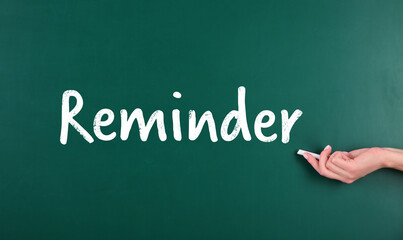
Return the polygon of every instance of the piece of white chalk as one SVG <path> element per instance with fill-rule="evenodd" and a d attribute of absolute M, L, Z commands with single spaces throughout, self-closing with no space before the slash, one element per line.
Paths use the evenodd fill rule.
<path fill-rule="evenodd" d="M 309 153 L 310 154 L 317 159 L 321 158 L 320 157 L 320 155 L 315 153 L 310 152 L 303 150 L 299 149 L 297 153 L 298 154 L 303 156 L 304 153 Z"/>

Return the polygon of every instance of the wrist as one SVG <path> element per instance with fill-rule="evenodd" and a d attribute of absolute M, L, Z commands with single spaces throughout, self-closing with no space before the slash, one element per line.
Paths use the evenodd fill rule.
<path fill-rule="evenodd" d="M 371 150 L 376 157 L 378 164 L 378 169 L 385 168 L 390 168 L 388 167 L 392 164 L 390 160 L 391 158 L 391 152 L 386 148 L 373 147 L 369 149 Z"/>
<path fill-rule="evenodd" d="M 382 156 L 380 157 L 382 164 L 383 168 L 393 168 L 401 170 L 403 169 L 403 151 L 399 149 L 389 148 L 382 148 L 383 154 L 381 154 Z"/>

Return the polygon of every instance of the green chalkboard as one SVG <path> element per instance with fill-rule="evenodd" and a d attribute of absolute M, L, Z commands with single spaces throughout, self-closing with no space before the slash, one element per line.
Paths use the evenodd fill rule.
<path fill-rule="evenodd" d="M 348 0 L 330 1 L 218 1 L 202 0 L 86 1 L 44 1 L 2 0 L 0 4 L 0 96 L 1 122 L 0 149 L 0 239 L 280 239 L 403 239 L 403 173 L 385 168 L 349 185 L 320 177 L 301 156 L 295 154 L 299 148 L 319 153 L 329 143 L 335 150 L 351 150 L 363 147 L 403 147 L 403 1 Z M 163 113 L 166 139 L 161 140 L 157 120 L 150 130 L 146 141 L 141 140 L 139 127 L 135 121 L 127 139 L 121 139 L 122 124 L 121 109 L 130 113 L 139 108 L 147 121 L 157 109 Z M 73 118 L 95 140 L 89 144 L 75 128 L 68 124 L 68 138 L 64 145 L 60 140 L 62 125 L 62 96 L 67 89 L 79 93 L 84 106 Z M 251 139 L 245 139 L 244 130 L 233 121 L 229 122 L 228 129 L 236 128 L 241 132 L 231 141 L 224 140 L 220 131 L 225 117 L 231 110 L 238 110 L 238 88 L 245 89 L 245 116 Z M 212 141 L 206 124 L 197 139 L 189 140 L 190 109 L 198 120 L 206 111 L 210 111 L 216 125 L 217 141 Z M 93 131 L 94 118 L 99 110 L 107 108 L 115 115 L 111 124 L 100 129 L 104 135 L 115 132 L 116 137 L 109 141 L 100 140 Z M 254 128 L 256 116 L 263 110 L 270 110 L 276 118 L 271 127 L 262 129 L 262 136 L 278 136 L 274 141 L 259 141 Z M 289 141 L 283 141 L 281 110 L 287 110 L 290 117 L 298 108 L 302 113 L 291 129 Z M 181 140 L 175 139 L 172 112 L 175 108 L 180 112 Z M 70 110 L 80 102 L 78 98 L 69 98 Z M 105 124 L 107 115 L 99 120 Z"/>

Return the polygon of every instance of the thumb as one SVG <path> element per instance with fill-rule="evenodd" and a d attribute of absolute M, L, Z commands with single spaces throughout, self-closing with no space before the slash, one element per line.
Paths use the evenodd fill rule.
<path fill-rule="evenodd" d="M 327 145 L 321 153 L 320 156 L 321 154 L 321 158 L 324 157 L 326 157 L 327 160 L 328 156 L 332 151 L 332 149 L 330 145 Z"/>
<path fill-rule="evenodd" d="M 330 152 L 331 154 L 332 149 L 330 145 L 327 145 L 321 153 L 320 156 L 319 162 L 319 166 L 321 171 L 324 172 L 326 168 L 325 166 L 327 161 L 329 157 Z"/>

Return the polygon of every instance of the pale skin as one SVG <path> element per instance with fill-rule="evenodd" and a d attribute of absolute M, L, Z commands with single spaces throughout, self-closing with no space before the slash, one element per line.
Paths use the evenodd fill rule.
<path fill-rule="evenodd" d="M 321 175 L 328 178 L 338 180 L 342 182 L 350 184 L 374 171 L 383 168 L 392 168 L 403 171 L 403 150 L 392 148 L 382 148 L 376 147 L 359 149 L 348 152 L 336 151 L 331 154 L 332 150 L 331 146 L 327 145 L 320 155 L 320 159 L 318 160 L 308 153 L 303 155 L 316 171 Z"/>

